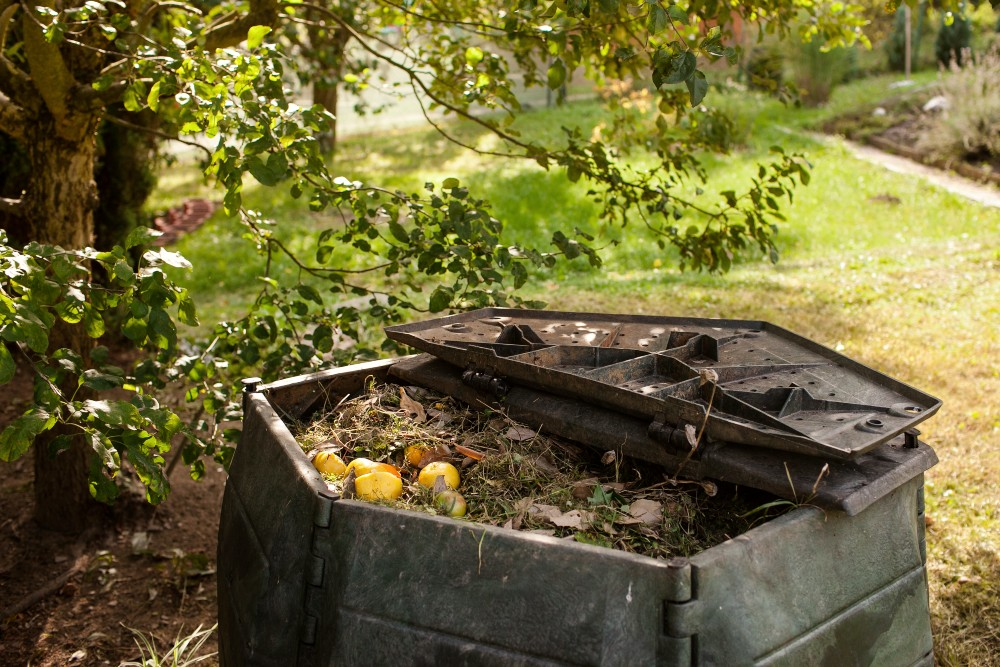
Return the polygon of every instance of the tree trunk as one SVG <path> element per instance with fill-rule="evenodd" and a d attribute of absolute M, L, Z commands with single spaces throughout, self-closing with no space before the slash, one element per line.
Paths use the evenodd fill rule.
<path fill-rule="evenodd" d="M 325 78 L 314 81 L 312 87 L 314 104 L 319 104 L 332 114 L 333 118 L 327 121 L 328 129 L 318 136 L 320 147 L 324 154 L 333 154 L 336 146 L 337 132 L 337 106 L 339 94 L 339 83 L 330 84 Z"/>
<path fill-rule="evenodd" d="M 308 26 L 309 46 L 306 50 L 306 56 L 313 62 L 313 103 L 323 106 L 334 118 L 328 121 L 328 129 L 318 137 L 321 150 L 326 154 L 331 154 L 335 151 L 337 136 L 337 124 L 336 119 L 339 90 L 344 70 L 347 46 L 351 35 L 344 29 L 316 24 Z"/>
<path fill-rule="evenodd" d="M 60 129 L 43 111 L 24 142 L 31 168 L 31 180 L 23 198 L 30 240 L 71 249 L 80 249 L 93 243 L 93 211 L 97 203 L 97 193 L 94 181 L 94 163 L 96 152 L 96 130 L 100 116 L 96 114 L 78 115 L 73 118 L 73 132 L 67 136 L 65 119 Z M 60 432 L 56 428 L 35 440 L 35 517 L 43 527 L 64 532 L 82 532 L 99 514 L 100 505 L 88 493 L 88 462 L 94 453 L 82 437 L 74 437 L 71 447 L 52 455 L 49 445 Z M 93 343 L 81 326 L 58 321 L 50 333 L 50 352 L 63 347 L 70 348 L 87 360 Z M 68 395 L 80 396 L 74 381 L 72 386 L 60 388 Z"/>

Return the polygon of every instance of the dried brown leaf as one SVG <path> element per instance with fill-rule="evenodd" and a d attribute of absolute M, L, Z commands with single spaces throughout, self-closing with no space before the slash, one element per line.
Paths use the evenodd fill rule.
<path fill-rule="evenodd" d="M 484 453 L 480 452 L 468 447 L 461 445 L 455 445 L 454 448 L 457 452 L 469 458 L 477 461 L 481 461 L 484 457 Z"/>
<path fill-rule="evenodd" d="M 547 457 L 544 455 L 537 455 L 532 460 L 532 464 L 535 469 L 550 477 L 554 477 L 560 474 L 560 469 Z"/>
<path fill-rule="evenodd" d="M 657 525 L 662 522 L 663 517 L 662 512 L 662 504 L 656 501 L 648 499 L 641 499 L 631 502 L 629 509 L 629 515 L 647 525 Z"/>
<path fill-rule="evenodd" d="M 530 440 L 536 436 L 536 432 L 532 429 L 524 426 L 511 426 L 506 432 L 506 436 L 509 440 L 519 442 Z"/>
<path fill-rule="evenodd" d="M 400 386 L 400 408 L 404 410 L 408 416 L 418 423 L 423 423 L 426 419 L 426 414 L 422 405 L 418 402 L 409 397 L 405 389 Z"/>
<path fill-rule="evenodd" d="M 584 500 L 592 496 L 595 489 L 598 483 L 598 477 L 593 477 L 587 479 L 578 481 L 573 483 L 571 491 L 573 497 L 579 500 Z"/>
<path fill-rule="evenodd" d="M 617 459 L 617 454 L 612 450 L 608 450 L 610 451 L 605 452 L 601 459 L 601 463 L 604 465 L 610 465 L 614 463 Z"/>
<path fill-rule="evenodd" d="M 433 493 L 435 497 L 440 494 L 445 492 L 448 487 L 444 475 L 437 475 L 434 481 L 433 488 Z"/>
<path fill-rule="evenodd" d="M 356 474 L 355 469 L 351 468 L 343 482 L 341 496 L 346 499 L 350 499 L 355 498 L 356 494 L 355 484 Z"/>
<path fill-rule="evenodd" d="M 697 430 L 695 426 L 691 424 L 686 424 L 684 427 L 685 435 L 688 443 L 692 449 L 696 448 L 698 443 L 697 434 Z"/>
<path fill-rule="evenodd" d="M 525 515 L 531 508 L 534 500 L 530 497 L 519 498 L 514 504 L 514 508 L 517 510 L 517 514 L 509 521 L 515 530 L 520 529 L 522 523 Z"/>
<path fill-rule="evenodd" d="M 571 528 L 582 530 L 590 525 L 593 518 L 593 514 L 583 510 L 572 510 L 557 516 L 548 517 L 551 522 L 558 527 Z"/>

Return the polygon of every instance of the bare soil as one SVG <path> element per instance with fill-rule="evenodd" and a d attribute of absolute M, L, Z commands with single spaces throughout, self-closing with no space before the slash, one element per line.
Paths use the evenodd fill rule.
<path fill-rule="evenodd" d="M 129 489 L 97 528 L 81 536 L 68 536 L 40 528 L 33 520 L 33 467 L 30 455 L 15 463 L 0 465 L 0 665 L 43 667 L 86 665 L 115 665 L 140 658 L 131 627 L 152 638 L 162 652 L 179 635 L 189 635 L 198 626 L 213 627 L 217 614 L 215 568 L 217 532 L 226 473 L 212 464 L 202 482 L 191 481 L 184 466 L 178 466 L 171 480 L 173 491 L 167 503 L 155 508 L 146 504 L 139 489 Z M 4 397 L 0 413 L 0 429 L 31 400 L 31 381 L 21 368 L 17 378 L 3 387 Z M 214 634 L 204 646 L 207 653 L 217 650 Z"/>
<path fill-rule="evenodd" d="M 936 158 L 921 147 L 921 136 L 927 131 L 928 117 L 932 112 L 924 112 L 921 107 L 930 94 L 925 92 L 915 96 L 902 96 L 882 101 L 882 115 L 874 115 L 872 109 L 865 108 L 847 113 L 824 122 L 820 129 L 826 134 L 840 134 L 851 140 L 871 145 L 877 148 L 936 168 L 955 171 L 967 179 L 1000 185 L 1000 156 L 986 154 L 966 155 L 961 158 L 947 159 Z"/>

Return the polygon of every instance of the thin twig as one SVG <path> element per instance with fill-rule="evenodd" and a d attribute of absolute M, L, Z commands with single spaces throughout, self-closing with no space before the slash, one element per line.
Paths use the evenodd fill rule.
<path fill-rule="evenodd" d="M 109 114 L 105 116 L 105 120 L 110 123 L 156 136 L 165 139 L 174 141 L 197 148 L 205 152 L 206 156 L 210 159 L 212 156 L 212 151 L 208 148 L 196 142 L 183 139 L 175 135 L 139 125 L 126 121 L 118 117 Z"/>
<path fill-rule="evenodd" d="M 0 621 L 4 621 L 9 618 L 25 611 L 43 599 L 58 591 L 69 582 L 69 580 L 84 569 L 89 559 L 85 556 L 77 559 L 71 568 L 55 579 L 0 612 Z"/>

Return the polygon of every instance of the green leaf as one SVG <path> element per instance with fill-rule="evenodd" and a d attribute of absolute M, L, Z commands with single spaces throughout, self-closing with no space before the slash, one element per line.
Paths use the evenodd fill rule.
<path fill-rule="evenodd" d="M 120 375 L 111 374 L 94 369 L 87 369 L 83 374 L 81 381 L 84 386 L 99 391 L 103 391 L 115 388 L 120 387 L 124 384 L 124 378 Z"/>
<path fill-rule="evenodd" d="M 147 244 L 158 237 L 162 236 L 162 232 L 143 226 L 139 226 L 132 230 L 127 237 L 124 244 L 124 249 L 128 250 L 133 247 Z M 117 275 L 117 266 L 116 273 Z"/>
<path fill-rule="evenodd" d="M 649 12 L 647 19 L 647 29 L 650 34 L 654 35 L 664 30 L 667 26 L 669 22 L 669 18 L 667 12 L 658 4 L 650 5 Z"/>
<path fill-rule="evenodd" d="M 185 291 L 181 296 L 178 303 L 178 318 L 180 322 L 189 326 L 199 326 L 200 323 L 197 316 L 195 305 L 189 294 Z"/>
<path fill-rule="evenodd" d="M 445 179 L 442 183 L 442 189 L 447 190 L 454 189 L 460 187 L 460 180 L 454 177 L 450 177 Z"/>
<path fill-rule="evenodd" d="M 0 433 L 0 460 L 8 462 L 16 460 L 25 454 L 38 434 L 53 427 L 57 419 L 44 410 L 38 408 L 34 408 L 16 419 Z"/>
<path fill-rule="evenodd" d="M 106 425 L 116 427 L 139 426 L 143 423 L 137 408 L 128 401 L 120 400 L 85 400 L 82 407 L 85 412 L 89 412 L 94 419 Z"/>
<path fill-rule="evenodd" d="M 144 99 L 146 96 L 146 85 L 141 81 L 137 81 L 126 89 L 123 98 L 123 103 L 127 111 L 137 112 L 142 109 Z"/>
<path fill-rule="evenodd" d="M 690 51 L 684 51 L 671 58 L 670 63 L 670 70 L 665 80 L 665 83 L 672 84 L 688 81 L 696 70 L 697 63 L 697 59 L 694 53 Z"/>
<path fill-rule="evenodd" d="M 708 83 L 704 74 L 700 70 L 696 70 L 691 78 L 686 81 L 690 96 L 690 103 L 692 107 L 699 105 L 702 101 L 707 93 L 708 89 Z"/>
<path fill-rule="evenodd" d="M 0 385 L 7 383 L 14 377 L 16 370 L 16 365 L 12 356 L 6 345 L 0 341 Z"/>
<path fill-rule="evenodd" d="M 259 157 L 254 156 L 246 160 L 247 168 L 254 178 L 263 185 L 270 187 L 277 185 L 279 179 L 264 163 Z"/>
<path fill-rule="evenodd" d="M 250 28 L 248 32 L 247 43 L 248 49 L 257 49 L 263 42 L 264 37 L 272 31 L 271 27 L 263 25 L 258 25 Z"/>
<path fill-rule="evenodd" d="M 144 343 L 147 337 L 147 325 L 144 320 L 136 318 L 129 318 L 122 328 L 122 333 L 128 338 L 140 344 Z"/>
<path fill-rule="evenodd" d="M 668 14 L 671 19 L 685 25 L 689 23 L 688 11 L 675 4 L 666 9 Z"/>
<path fill-rule="evenodd" d="M 147 487 L 146 494 L 146 500 L 152 504 L 157 504 L 165 499 L 170 490 L 169 483 L 164 475 L 163 468 L 164 459 L 156 453 L 151 454 L 147 447 L 140 445 L 130 438 L 126 440 L 125 455 L 131 462 L 136 473 L 142 482 Z"/>
<path fill-rule="evenodd" d="M 484 58 L 484 52 L 478 47 L 472 46 L 466 49 L 465 54 L 466 63 L 472 66 L 474 66 L 481 62 Z"/>
<path fill-rule="evenodd" d="M 556 89 L 560 87 L 565 83 L 567 72 L 562 59 L 557 58 L 548 69 L 547 74 L 547 84 L 550 89 Z"/>
<path fill-rule="evenodd" d="M 143 254 L 143 260 L 149 263 L 153 266 L 164 264 L 178 268 L 191 269 L 192 265 L 184 256 L 177 252 L 168 251 L 164 247 L 154 251 L 150 250 Z"/>
<path fill-rule="evenodd" d="M 312 341 L 315 348 L 321 352 L 329 352 L 333 346 L 332 336 L 333 332 L 331 327 L 325 324 L 321 324 L 315 328 L 312 334 Z"/>
<path fill-rule="evenodd" d="M 24 341 L 32 351 L 41 354 L 45 353 L 48 347 L 48 329 L 36 314 L 24 308 L 18 308 L 18 312 L 14 318 L 13 337 L 7 339 Z"/>
<path fill-rule="evenodd" d="M 104 335 L 106 328 L 101 313 L 97 311 L 88 304 L 85 308 L 85 315 L 84 320 L 86 332 L 89 337 L 95 339 L 99 338 Z"/>
<path fill-rule="evenodd" d="M 90 462 L 88 479 L 90 495 L 100 502 L 111 503 L 116 499 L 119 493 L 119 488 L 102 464 L 102 458 L 98 457 L 90 457 Z M 93 449 L 100 455 L 105 452 L 109 454 L 112 461 L 116 464 L 110 475 L 117 474 L 117 452 L 106 438 L 103 442 L 96 434 L 92 433 L 91 438 Z"/>
<path fill-rule="evenodd" d="M 319 305 L 323 304 L 322 298 L 318 291 L 310 285 L 304 284 L 298 284 L 296 289 L 302 297 Z"/>
<path fill-rule="evenodd" d="M 288 160 L 284 152 L 277 152 L 269 155 L 267 160 L 266 167 L 271 173 L 273 177 L 279 181 L 287 176 L 288 172 Z"/>
<path fill-rule="evenodd" d="M 439 312 L 446 309 L 450 306 L 453 293 L 451 289 L 444 286 L 440 286 L 435 289 L 430 298 L 429 303 L 429 308 L 431 312 Z"/>
<path fill-rule="evenodd" d="M 223 202 L 225 213 L 230 216 L 236 215 L 239 211 L 242 205 L 242 199 L 240 191 L 238 187 L 230 187 L 225 194 Z"/>
<path fill-rule="evenodd" d="M 395 220 L 389 220 L 389 229 L 394 238 L 395 238 L 402 243 L 407 244 L 410 242 L 409 236 L 404 227 Z"/>
<path fill-rule="evenodd" d="M 159 105 L 160 93 L 162 81 L 158 79 L 152 86 L 147 97 L 147 103 L 150 109 L 154 111 L 158 111 Z"/>

